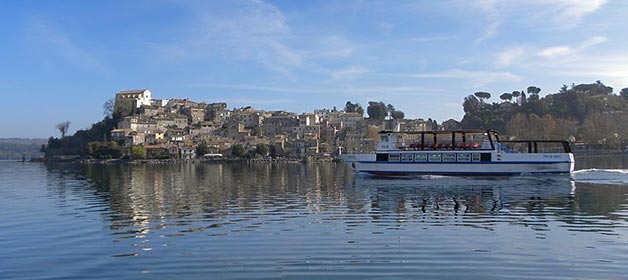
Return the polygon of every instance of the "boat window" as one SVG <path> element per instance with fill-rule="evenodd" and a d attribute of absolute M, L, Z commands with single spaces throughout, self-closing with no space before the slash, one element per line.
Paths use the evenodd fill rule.
<path fill-rule="evenodd" d="M 389 142 L 388 138 L 389 137 L 385 135 L 381 135 L 380 138 L 380 142 Z"/>
<path fill-rule="evenodd" d="M 376 161 L 388 161 L 388 154 L 376 154 Z"/>
<path fill-rule="evenodd" d="M 455 162 L 456 160 L 456 154 L 454 153 L 443 153 L 442 157 L 442 161 L 445 162 Z"/>
<path fill-rule="evenodd" d="M 472 155 L 472 159 L 475 163 L 475 161 L 480 161 L 481 158 L 479 153 L 473 153 Z"/>
<path fill-rule="evenodd" d="M 481 161 L 491 161 L 491 153 L 481 153 Z"/>
<path fill-rule="evenodd" d="M 413 154 L 409 153 L 405 153 L 407 154 L 402 154 L 402 161 L 413 161 Z"/>
<path fill-rule="evenodd" d="M 428 157 L 427 154 L 423 153 L 419 153 L 415 155 L 415 161 L 419 162 L 423 162 L 427 161 Z"/>
<path fill-rule="evenodd" d="M 429 154 L 429 161 L 432 162 L 440 162 L 441 160 L 441 154 L 439 153 L 432 153 L 434 154 Z"/>
<path fill-rule="evenodd" d="M 389 154 L 388 162 L 389 161 L 399 161 L 400 159 L 400 154 Z"/>
<path fill-rule="evenodd" d="M 469 153 L 458 153 L 457 156 L 457 161 L 463 162 L 467 162 L 471 161 L 471 154 Z"/>

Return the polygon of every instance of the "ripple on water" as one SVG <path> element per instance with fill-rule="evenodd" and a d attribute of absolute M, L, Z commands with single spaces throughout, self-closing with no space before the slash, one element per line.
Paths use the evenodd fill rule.
<path fill-rule="evenodd" d="M 0 180 L 0 220 L 2 224 L 0 268 L 8 279 L 56 278 L 92 279 L 136 279 L 142 277 L 204 279 L 209 276 L 222 279 L 305 278 L 407 279 L 412 278 L 448 279 L 455 278 L 524 279 L 622 278 L 628 264 L 626 247 L 628 232 L 628 187 L 621 183 L 620 172 L 582 171 L 570 176 L 494 178 L 466 178 L 432 177 L 384 180 L 350 175 L 340 164 L 253 165 L 226 164 L 50 166 L 31 164 L 21 166 L 0 163 L 0 175 L 13 174 Z"/>

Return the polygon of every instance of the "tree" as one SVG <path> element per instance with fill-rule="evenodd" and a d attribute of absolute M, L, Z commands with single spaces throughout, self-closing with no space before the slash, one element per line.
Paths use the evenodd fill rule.
<path fill-rule="evenodd" d="M 370 120 L 371 119 L 382 121 L 384 120 L 387 114 L 386 105 L 382 102 L 369 101 L 369 105 L 367 108 L 367 112 L 369 116 Z"/>
<path fill-rule="evenodd" d="M 113 98 L 109 99 L 103 104 L 103 112 L 104 116 L 108 117 L 112 117 L 115 109 L 115 99 Z"/>
<path fill-rule="evenodd" d="M 201 157 L 206 154 L 210 153 L 210 151 L 209 146 L 208 146 L 206 141 L 204 141 L 197 145 L 196 150 L 196 155 L 200 157 Z"/>
<path fill-rule="evenodd" d="M 394 106 L 392 104 L 388 104 L 386 107 L 386 110 L 388 115 L 392 115 L 392 111 L 393 112 L 396 110 Z"/>
<path fill-rule="evenodd" d="M 397 110 L 396 110 L 391 113 L 391 117 L 396 120 L 400 120 L 404 119 L 405 115 L 404 112 Z"/>
<path fill-rule="evenodd" d="M 535 86 L 529 86 L 527 89 L 527 93 L 530 95 L 538 95 L 540 93 L 541 89 Z"/>
<path fill-rule="evenodd" d="M 520 100 L 519 99 L 520 95 L 521 97 L 521 92 L 517 91 L 513 91 L 512 93 L 513 99 L 514 97 L 516 101 L 518 104 Z"/>
<path fill-rule="evenodd" d="M 147 152 L 143 145 L 134 145 L 132 146 L 131 147 L 131 158 L 134 159 L 142 159 L 146 158 L 147 154 Z"/>
<path fill-rule="evenodd" d="M 365 114 L 364 113 L 364 110 L 360 104 L 359 103 L 355 103 L 355 104 L 350 101 L 347 101 L 344 111 L 350 113 L 357 113 L 361 115 Z"/>
<path fill-rule="evenodd" d="M 620 92 L 620 94 L 624 99 L 628 100 L 628 88 L 623 88 Z"/>
<path fill-rule="evenodd" d="M 101 159 L 105 159 L 120 158 L 122 155 L 122 149 L 116 141 L 112 141 L 100 142 L 94 141 L 87 144 L 89 155 L 94 158 Z M 145 156 L 145 148 L 144 151 L 144 158 Z"/>
<path fill-rule="evenodd" d="M 478 112 L 481 107 L 481 103 L 474 95 L 470 95 L 464 98 L 463 106 L 464 112 L 468 114 L 472 114 Z"/>
<path fill-rule="evenodd" d="M 243 156 L 245 153 L 244 147 L 240 144 L 236 144 L 232 146 L 232 156 L 237 158 Z"/>
<path fill-rule="evenodd" d="M 513 96 L 511 93 L 502 93 L 504 94 L 500 95 L 500 99 L 505 101 L 509 101 L 512 100 Z"/>
<path fill-rule="evenodd" d="M 568 86 L 564 84 L 563 84 L 560 89 L 559 93 L 567 93 L 568 89 Z"/>
<path fill-rule="evenodd" d="M 491 96 L 491 94 L 487 92 L 477 92 L 473 94 L 480 99 L 480 100 L 483 104 L 485 99 L 486 100 L 490 98 Z"/>
<path fill-rule="evenodd" d="M 68 130 L 71 123 L 70 121 L 67 121 L 60 123 L 55 126 L 60 132 L 61 134 L 61 138 L 64 138 Z"/>
<path fill-rule="evenodd" d="M 267 145 L 263 144 L 257 144 L 256 146 L 255 153 L 260 155 L 263 156 L 267 156 L 269 152 L 269 149 Z"/>
<path fill-rule="evenodd" d="M 273 157 L 274 158 L 278 156 L 276 146 L 271 144 L 270 146 L 269 144 L 269 156 Z"/>

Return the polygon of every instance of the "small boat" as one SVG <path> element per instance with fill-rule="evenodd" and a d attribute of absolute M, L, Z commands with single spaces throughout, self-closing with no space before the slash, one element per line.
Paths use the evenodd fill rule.
<path fill-rule="evenodd" d="M 407 132 L 385 131 L 379 132 L 379 142 L 375 153 L 367 154 L 343 154 L 339 157 L 344 161 L 356 172 L 385 176 L 424 175 L 481 176 L 543 174 L 568 174 L 574 171 L 574 157 L 568 141 L 556 140 L 518 140 L 500 141 L 498 133 L 492 130 L 461 130 L 459 131 L 425 131 Z"/>

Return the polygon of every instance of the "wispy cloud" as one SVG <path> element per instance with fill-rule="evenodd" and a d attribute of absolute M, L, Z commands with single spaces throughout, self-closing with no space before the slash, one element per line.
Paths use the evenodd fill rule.
<path fill-rule="evenodd" d="M 501 67 L 509 66 L 519 61 L 519 59 L 525 55 L 526 53 L 526 48 L 524 47 L 515 47 L 513 48 L 507 49 L 497 54 L 497 57 L 496 66 Z"/>
<path fill-rule="evenodd" d="M 597 80 L 602 80 L 608 84 L 621 87 L 628 85 L 628 53 L 621 54 L 615 53 L 601 56 L 589 57 L 585 55 L 577 55 L 573 57 L 562 57 L 552 60 L 547 60 L 537 64 L 537 68 L 553 75 L 582 78 L 589 82 Z"/>
<path fill-rule="evenodd" d="M 290 34 L 290 29 L 282 12 L 274 5 L 260 1 L 235 1 L 234 5 L 219 15 L 211 4 L 200 11 L 201 37 L 197 44 L 211 52 L 220 53 L 243 60 L 253 61 L 269 69 L 291 77 L 291 68 L 303 63 L 302 55 L 286 42 Z"/>
<path fill-rule="evenodd" d="M 606 37 L 599 36 L 595 36 L 586 40 L 575 46 L 564 45 L 547 47 L 537 52 L 537 55 L 547 58 L 552 58 L 571 55 L 578 53 L 592 47 L 603 43 L 607 41 Z"/>
<path fill-rule="evenodd" d="M 369 72 L 370 71 L 366 68 L 361 66 L 350 66 L 352 67 L 344 68 L 339 70 L 333 71 L 330 75 L 332 80 L 344 79 L 345 78 L 356 77 Z"/>
<path fill-rule="evenodd" d="M 521 77 L 512 73 L 503 71 L 470 71 L 458 69 L 452 69 L 446 71 L 426 73 L 404 74 L 392 74 L 396 76 L 418 78 L 427 78 L 450 79 L 468 80 L 473 87 L 478 87 L 500 81 L 520 81 Z"/>
<path fill-rule="evenodd" d="M 538 0 L 516 1 L 475 0 L 470 2 L 472 7 L 478 9 L 485 15 L 487 23 L 485 28 L 475 41 L 476 45 L 498 34 L 501 27 L 505 22 L 511 23 L 516 22 L 525 22 L 532 25 L 552 28 L 569 29 L 578 26 L 586 16 L 595 12 L 605 5 L 608 0 Z M 529 16 L 521 17 L 522 13 Z"/>
<path fill-rule="evenodd" d="M 554 21 L 565 27 L 573 27 L 577 25 L 582 21 L 583 17 L 598 10 L 600 8 L 608 1 L 605 0 L 555 0 L 556 6 L 557 16 Z"/>

